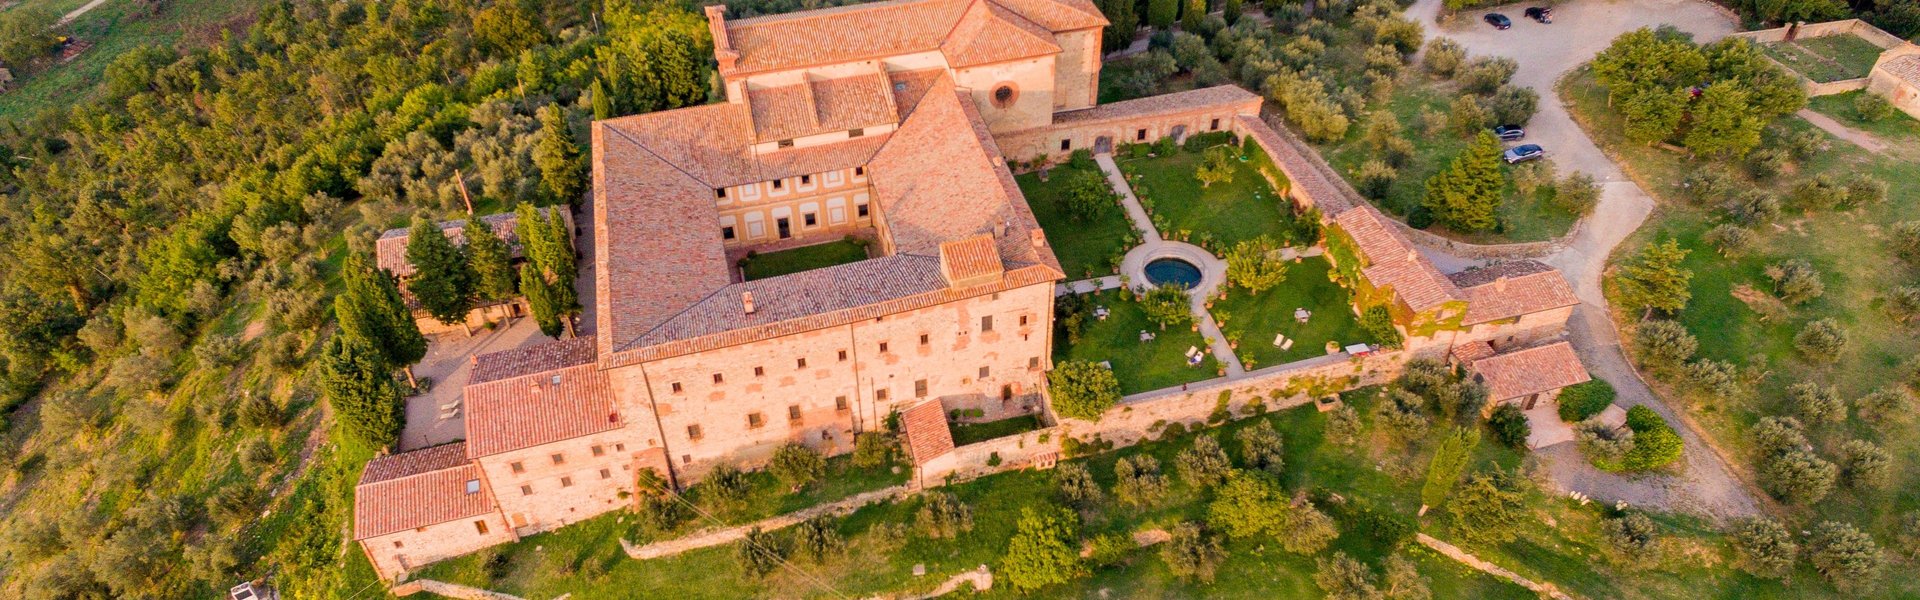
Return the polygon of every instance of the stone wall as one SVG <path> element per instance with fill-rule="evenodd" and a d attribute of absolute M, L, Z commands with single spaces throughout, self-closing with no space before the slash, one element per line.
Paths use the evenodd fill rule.
<path fill-rule="evenodd" d="M 444 324 L 421 310 L 413 314 L 416 325 L 423 335 L 430 336 L 452 333 L 464 334 L 484 328 L 488 323 L 503 322 L 509 319 L 522 317 L 527 314 L 521 303 L 525 300 L 517 298 L 509 302 L 477 307 L 470 310 L 464 324 Z"/>
<path fill-rule="evenodd" d="M 1742 38 L 1758 44 L 1776 43 L 1784 41 L 1790 36 L 1797 40 L 1840 35 L 1853 35 L 1883 49 L 1892 50 L 1910 45 L 1905 41 L 1857 18 L 1819 23 L 1797 23 L 1770 29 L 1736 33 L 1728 37 Z M 1874 76 L 1827 82 L 1816 82 L 1785 65 L 1779 65 L 1798 78 L 1809 97 L 1815 97 L 1842 93 L 1869 88 Z M 1889 57 L 1884 53 L 1878 62 L 1883 62 Z M 1781 64 L 1767 55 L 1768 60 Z"/>
<path fill-rule="evenodd" d="M 1237 116 L 1257 113 L 1262 101 L 1256 96 L 1241 102 L 1220 105 L 1142 112 L 1083 122 L 1059 123 L 1049 126 L 997 135 L 994 140 L 1008 161 L 1025 161 L 1043 155 L 1056 162 L 1063 160 L 1076 150 L 1114 151 L 1122 144 L 1153 142 L 1179 131 L 1181 136 L 1216 131 L 1231 131 L 1238 135 L 1246 135 Z"/>
<path fill-rule="evenodd" d="M 518 539 L 498 512 L 488 512 L 474 516 L 359 540 L 361 546 L 378 576 L 389 581 L 402 577 L 410 571 L 435 562 L 467 554 L 490 546 L 512 542 Z M 486 533 L 480 532 L 475 522 L 485 522 Z"/>

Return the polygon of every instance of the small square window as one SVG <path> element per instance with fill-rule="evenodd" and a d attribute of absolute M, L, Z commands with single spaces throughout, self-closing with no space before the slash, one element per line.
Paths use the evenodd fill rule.
<path fill-rule="evenodd" d="M 690 441 L 696 441 L 702 439 L 703 435 L 701 425 L 696 424 L 686 426 L 687 434 Z"/>
<path fill-rule="evenodd" d="M 993 316 L 983 316 L 981 319 L 981 326 L 980 328 L 982 332 L 989 332 L 993 331 Z"/>
<path fill-rule="evenodd" d="M 855 128 L 848 131 L 848 137 L 852 138 L 857 137 L 862 137 L 864 134 L 864 128 Z"/>
<path fill-rule="evenodd" d="M 515 474 L 521 474 L 525 472 L 524 464 L 518 461 L 510 463 L 511 472 Z"/>
<path fill-rule="evenodd" d="M 727 197 L 727 193 L 725 188 L 715 188 L 715 194 L 716 198 L 723 199 Z"/>
<path fill-rule="evenodd" d="M 1060 143 L 1060 151 L 1067 151 L 1071 149 L 1071 139 L 1063 139 Z"/>
<path fill-rule="evenodd" d="M 764 418 L 763 413 L 755 412 L 748 415 L 748 424 L 750 428 L 758 428 L 764 426 Z"/>
<path fill-rule="evenodd" d="M 785 139 L 777 142 L 777 147 L 782 149 L 787 148 L 792 148 L 794 145 L 794 140 L 790 139 Z"/>
<path fill-rule="evenodd" d="M 990 377 L 990 367 L 986 366 L 981 366 L 978 371 L 978 379 L 986 379 Z"/>
<path fill-rule="evenodd" d="M 776 179 L 771 182 L 772 189 L 776 190 L 783 189 L 784 184 L 784 180 L 780 179 Z"/>
<path fill-rule="evenodd" d="M 736 231 L 734 227 L 730 226 L 722 226 L 722 235 L 724 240 L 731 240 L 736 239 Z"/>
<path fill-rule="evenodd" d="M 1136 141 L 1143 141 L 1146 139 L 1147 131 L 1146 129 L 1139 129 L 1136 133 Z"/>
<path fill-rule="evenodd" d="M 863 166 L 859 166 L 854 168 L 854 176 L 862 176 L 866 173 Z"/>
<path fill-rule="evenodd" d="M 402 541 L 398 540 L 393 540 L 393 548 L 404 548 Z"/>
<path fill-rule="evenodd" d="M 889 346 L 888 342 L 879 342 L 879 352 L 883 354 L 889 352 Z"/>
<path fill-rule="evenodd" d="M 817 225 L 817 215 L 814 213 L 805 213 L 803 216 L 803 221 L 804 225 L 809 227 Z"/>
<path fill-rule="evenodd" d="M 682 460 L 683 466 L 691 463 L 691 454 L 683 454 Z"/>
<path fill-rule="evenodd" d="M 565 460 L 564 454 L 560 453 L 555 453 L 550 456 L 552 463 L 556 465 L 564 464 Z"/>
<path fill-rule="evenodd" d="M 474 521 L 473 523 L 478 534 L 485 535 L 489 533 L 489 527 L 485 521 Z"/>
<path fill-rule="evenodd" d="M 532 487 L 529 485 L 520 485 L 520 491 L 523 496 L 528 496 L 532 495 L 533 491 Z"/>
<path fill-rule="evenodd" d="M 563 488 L 572 486 L 573 482 L 570 476 L 564 476 L 560 478 L 560 484 Z"/>
<path fill-rule="evenodd" d="M 835 408 L 837 412 L 846 412 L 849 408 L 848 396 L 837 396 L 835 402 Z"/>
<path fill-rule="evenodd" d="M 848 351 L 843 349 L 838 351 L 838 361 L 846 361 L 848 358 Z"/>
<path fill-rule="evenodd" d="M 677 394 L 682 392 L 683 390 L 682 384 L 678 382 L 673 382 L 670 387 L 672 392 Z"/>
<path fill-rule="evenodd" d="M 712 379 L 715 384 L 719 384 L 724 382 L 723 374 L 719 373 L 715 373 L 712 375 Z"/>
<path fill-rule="evenodd" d="M 797 422 L 802 419 L 802 413 L 799 405 L 790 405 L 788 408 L 788 416 L 790 421 Z"/>
<path fill-rule="evenodd" d="M 796 368 L 803 369 L 807 367 L 807 359 L 803 357 L 796 359 Z"/>
<path fill-rule="evenodd" d="M 607 479 L 611 478 L 611 471 L 605 468 L 599 469 L 599 474 L 601 479 Z"/>
<path fill-rule="evenodd" d="M 1026 315 L 1021 315 L 1019 318 L 1019 326 L 1026 326 L 1029 321 L 1029 317 Z"/>
<path fill-rule="evenodd" d="M 465 489 L 467 494 L 476 494 L 480 492 L 480 481 L 477 479 L 473 479 L 465 481 Z"/>
<path fill-rule="evenodd" d="M 807 174 L 800 175 L 800 183 L 804 185 L 811 183 L 811 175 Z"/>
<path fill-rule="evenodd" d="M 927 396 L 928 390 L 927 380 L 923 379 L 915 380 L 915 393 L 916 397 L 923 398 Z"/>
<path fill-rule="evenodd" d="M 1211 120 L 1210 125 L 1210 130 L 1218 131 L 1220 127 L 1220 121 L 1217 117 Z"/>
<path fill-rule="evenodd" d="M 929 345 L 930 341 L 930 335 L 922 333 L 919 337 L 919 344 L 923 346 Z"/>
<path fill-rule="evenodd" d="M 875 397 L 876 401 L 886 401 L 889 397 L 889 390 L 885 389 L 877 389 L 875 392 Z"/>
<path fill-rule="evenodd" d="M 624 452 L 625 448 L 624 443 L 615 443 L 615 452 Z"/>
<path fill-rule="evenodd" d="M 759 377 L 764 376 L 764 368 L 760 366 L 757 366 L 753 368 L 754 376 Z"/>
<path fill-rule="evenodd" d="M 605 455 L 604 446 L 599 445 L 595 445 L 590 448 L 592 456 L 599 457 Z"/>
<path fill-rule="evenodd" d="M 857 216 L 862 218 L 869 217 L 869 208 L 867 203 L 861 203 L 857 205 Z"/>
<path fill-rule="evenodd" d="M 1028 367 L 1030 369 L 1038 369 L 1040 366 L 1040 358 L 1036 356 L 1029 358 Z"/>

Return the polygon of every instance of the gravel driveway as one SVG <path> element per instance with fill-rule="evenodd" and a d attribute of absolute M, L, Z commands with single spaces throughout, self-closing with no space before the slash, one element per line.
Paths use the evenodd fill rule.
<path fill-rule="evenodd" d="M 1427 27 L 1430 37 L 1449 37 L 1461 43 L 1472 56 L 1505 56 L 1519 63 L 1513 83 L 1532 88 L 1542 96 L 1538 114 L 1526 125 L 1528 142 L 1542 145 L 1561 173 L 1586 172 L 1602 185 L 1598 207 L 1567 249 L 1543 259 L 1566 273 L 1582 302 L 1568 325 L 1573 345 L 1594 376 L 1609 381 L 1617 390 L 1620 405 L 1648 405 L 1675 424 L 1686 424 L 1648 389 L 1624 357 L 1601 290 L 1601 275 L 1611 251 L 1643 223 L 1655 201 L 1626 176 L 1571 119 L 1554 90 L 1555 82 L 1608 46 L 1620 33 L 1670 23 L 1708 43 L 1735 31 L 1738 22 L 1722 8 L 1695 0 L 1584 0 L 1554 4 L 1554 24 L 1545 25 L 1523 18 L 1524 4 L 1463 13 L 1444 27 L 1434 21 L 1442 3 L 1438 0 L 1418 0 L 1406 13 Z M 1748 490 L 1691 425 L 1678 428 L 1686 444 L 1685 467 L 1680 475 L 1627 477 L 1600 472 L 1585 461 L 1570 442 L 1542 449 L 1539 453 L 1555 483 L 1566 491 L 1577 491 L 1598 499 L 1701 513 L 1722 518 L 1754 514 L 1758 508 Z M 1498 31 L 1480 20 L 1486 12 L 1501 12 L 1514 20 L 1511 30 Z"/>

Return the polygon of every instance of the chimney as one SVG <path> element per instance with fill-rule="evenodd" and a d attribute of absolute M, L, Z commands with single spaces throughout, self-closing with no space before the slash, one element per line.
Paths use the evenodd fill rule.
<path fill-rule="evenodd" d="M 742 302 L 744 313 L 749 315 L 754 314 L 756 310 L 752 295 L 750 291 L 742 292 Z"/>
<path fill-rule="evenodd" d="M 1038 228 L 1030 229 L 1030 236 L 1032 245 L 1036 248 L 1040 248 L 1046 246 L 1046 240 L 1043 231 Z"/>
<path fill-rule="evenodd" d="M 709 21 L 709 27 L 715 49 L 715 55 L 720 73 L 726 73 L 732 71 L 736 65 L 740 54 L 731 45 L 727 31 L 724 17 L 726 10 L 726 5 L 709 5 L 704 8 L 705 15 Z"/>
<path fill-rule="evenodd" d="M 1502 275 L 1493 282 L 1493 286 L 1496 291 L 1502 292 L 1506 291 L 1508 279 L 1506 276 Z"/>

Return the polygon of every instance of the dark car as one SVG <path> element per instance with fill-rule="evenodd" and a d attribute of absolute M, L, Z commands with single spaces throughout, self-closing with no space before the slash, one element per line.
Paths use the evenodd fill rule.
<path fill-rule="evenodd" d="M 1500 141 L 1517 141 L 1522 139 L 1526 136 L 1524 129 L 1515 125 L 1501 125 L 1493 128 L 1493 132 Z"/>
<path fill-rule="evenodd" d="M 1485 15 L 1484 20 L 1498 30 L 1505 30 L 1511 28 L 1511 21 L 1506 15 L 1495 13 Z"/>
<path fill-rule="evenodd" d="M 1515 164 L 1539 159 L 1544 156 L 1544 150 L 1541 146 L 1533 144 L 1527 144 L 1507 149 L 1502 156 L 1506 163 L 1511 164 Z"/>
<path fill-rule="evenodd" d="M 1549 7 L 1536 7 L 1528 7 L 1523 13 L 1525 17 L 1536 21 L 1543 24 L 1548 24 L 1552 23 L 1552 9 Z"/>

